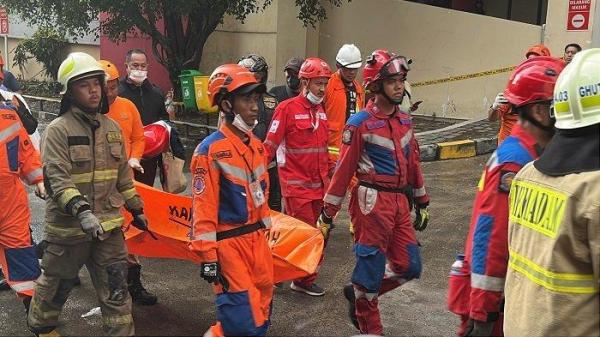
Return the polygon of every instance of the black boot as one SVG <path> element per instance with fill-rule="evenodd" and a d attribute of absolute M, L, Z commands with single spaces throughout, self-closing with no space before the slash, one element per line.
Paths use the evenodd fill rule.
<path fill-rule="evenodd" d="M 354 288 L 352 284 L 347 284 L 349 285 L 344 286 L 343 291 L 345 297 L 348 301 L 348 315 L 352 323 L 357 330 L 360 330 L 359 324 L 356 316 L 355 301 L 355 297 Z"/>
<path fill-rule="evenodd" d="M 142 286 L 140 276 L 141 269 L 141 265 L 133 265 L 128 268 L 128 289 L 134 303 L 144 305 L 153 305 L 157 303 L 157 298 L 154 294 L 150 293 Z"/>
<path fill-rule="evenodd" d="M 0 291 L 3 291 L 10 290 L 10 286 L 8 284 L 4 276 L 2 269 L 0 269 Z"/>

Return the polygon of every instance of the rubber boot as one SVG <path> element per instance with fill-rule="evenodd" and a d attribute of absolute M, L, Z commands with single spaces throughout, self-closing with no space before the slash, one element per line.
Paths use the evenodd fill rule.
<path fill-rule="evenodd" d="M 2 269 L 0 269 L 0 291 L 5 291 L 10 290 L 10 287 L 7 282 L 4 276 Z"/>
<path fill-rule="evenodd" d="M 128 289 L 134 303 L 142 305 L 153 305 L 157 303 L 157 297 L 153 294 L 148 292 L 143 286 L 141 282 L 140 276 L 141 272 L 141 265 L 131 265 L 128 270 Z"/>

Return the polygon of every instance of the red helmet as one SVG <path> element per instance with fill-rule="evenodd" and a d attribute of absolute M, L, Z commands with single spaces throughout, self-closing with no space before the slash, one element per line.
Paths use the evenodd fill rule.
<path fill-rule="evenodd" d="M 265 84 L 259 83 L 254 74 L 245 67 L 237 64 L 226 64 L 218 67 L 214 70 L 209 79 L 208 88 L 208 94 L 210 102 L 212 106 L 219 104 L 221 99 L 227 94 L 235 92 L 241 94 L 248 93 L 257 89 L 261 94 L 267 90 Z"/>
<path fill-rule="evenodd" d="M 399 74 L 406 76 L 409 69 L 409 64 L 405 57 L 396 55 L 385 50 L 379 49 L 372 52 L 372 53 L 367 59 L 365 67 L 363 69 L 363 86 L 366 88 L 372 83 L 378 80 L 387 78 Z"/>
<path fill-rule="evenodd" d="M 144 126 L 145 146 L 143 156 L 143 158 L 153 158 L 168 150 L 169 148 L 169 134 L 168 130 L 163 124 L 154 123 Z"/>
<path fill-rule="evenodd" d="M 541 56 L 526 60 L 519 65 L 512 73 L 504 93 L 505 98 L 513 105 L 517 107 L 532 103 L 544 101 L 548 101 L 553 99 L 553 90 L 558 76 L 565 66 L 563 61 L 559 59 L 545 56 Z"/>
<path fill-rule="evenodd" d="M 529 54 L 534 54 L 537 56 L 551 56 L 550 51 L 545 45 L 541 44 L 537 44 L 529 48 L 525 55 L 527 59 L 531 55 Z"/>
<path fill-rule="evenodd" d="M 319 58 L 310 57 L 312 58 L 308 58 L 303 62 L 299 71 L 299 78 L 309 79 L 323 77 L 330 78 L 332 74 L 331 70 L 329 66 L 326 62 Z"/>

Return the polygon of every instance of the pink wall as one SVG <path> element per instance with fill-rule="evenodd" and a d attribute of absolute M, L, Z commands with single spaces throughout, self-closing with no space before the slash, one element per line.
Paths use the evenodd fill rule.
<path fill-rule="evenodd" d="M 132 34 L 128 34 L 126 41 L 119 44 L 113 42 L 103 35 L 100 38 L 100 58 L 108 60 L 114 63 L 117 67 L 122 79 L 126 74 L 124 63 L 127 51 L 133 48 L 138 48 L 143 50 L 147 53 L 149 66 L 148 71 L 148 77 L 151 82 L 161 88 L 164 93 L 172 88 L 168 73 L 165 67 L 160 64 L 154 57 L 152 50 L 152 43 L 149 37 L 138 34 L 138 36 L 133 36 Z"/>

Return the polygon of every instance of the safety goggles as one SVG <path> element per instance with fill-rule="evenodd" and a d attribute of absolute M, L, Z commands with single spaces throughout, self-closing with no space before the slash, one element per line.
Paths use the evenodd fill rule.
<path fill-rule="evenodd" d="M 401 56 L 396 56 L 384 64 L 379 72 L 380 76 L 382 79 L 391 77 L 396 75 L 401 74 L 405 77 L 407 72 L 410 68 L 405 58 Z"/>

